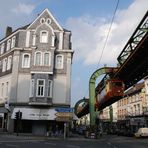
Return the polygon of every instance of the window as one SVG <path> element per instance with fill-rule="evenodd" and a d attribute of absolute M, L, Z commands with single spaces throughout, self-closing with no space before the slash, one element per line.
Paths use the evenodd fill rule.
<path fill-rule="evenodd" d="M 57 55 L 56 58 L 56 68 L 58 69 L 62 69 L 63 67 L 63 55 Z"/>
<path fill-rule="evenodd" d="M 22 66 L 24 68 L 29 68 L 30 66 L 30 54 L 25 54 L 23 55 Z"/>
<path fill-rule="evenodd" d="M 2 62 L 0 60 L 0 69 L 2 69 Z"/>
<path fill-rule="evenodd" d="M 35 65 L 41 65 L 42 64 L 41 61 L 42 61 L 41 56 L 41 52 L 36 52 L 35 55 Z"/>
<path fill-rule="evenodd" d="M 1 48 L 1 54 L 3 54 L 4 53 L 5 43 L 2 43 Z"/>
<path fill-rule="evenodd" d="M 12 56 L 9 56 L 8 59 L 7 66 L 7 70 L 10 70 L 11 68 L 12 60 Z"/>
<path fill-rule="evenodd" d="M 5 72 L 6 71 L 7 63 L 7 58 L 6 58 L 4 59 L 3 59 L 2 72 Z"/>
<path fill-rule="evenodd" d="M 40 97 L 44 97 L 45 84 L 45 80 L 41 79 L 38 79 L 37 82 L 37 96 Z"/>
<path fill-rule="evenodd" d="M 1 96 L 4 97 L 4 83 L 2 83 L 1 86 Z"/>
<path fill-rule="evenodd" d="M 16 37 L 17 36 L 13 36 L 12 39 L 11 48 L 15 47 Z"/>
<path fill-rule="evenodd" d="M 8 98 L 9 86 L 9 82 L 6 82 L 6 95 Z"/>
<path fill-rule="evenodd" d="M 41 31 L 40 34 L 40 42 L 43 43 L 47 43 L 48 41 L 48 32 L 46 31 Z"/>
<path fill-rule="evenodd" d="M 34 80 L 33 78 L 30 82 L 30 97 L 33 97 L 34 95 Z"/>
<path fill-rule="evenodd" d="M 52 97 L 52 81 L 50 79 L 48 82 L 48 97 Z"/>
<path fill-rule="evenodd" d="M 51 57 L 50 53 L 44 53 L 44 66 L 49 66 L 50 64 L 51 58 L 49 57 Z"/>
<path fill-rule="evenodd" d="M 45 22 L 45 18 L 41 18 L 40 21 L 41 25 L 42 24 Z"/>
<path fill-rule="evenodd" d="M 10 50 L 10 49 L 11 45 L 10 47 L 11 43 L 11 41 L 10 38 L 7 42 L 7 51 Z"/>
<path fill-rule="evenodd" d="M 51 24 L 51 19 L 49 18 L 47 18 L 46 22 L 49 24 Z"/>

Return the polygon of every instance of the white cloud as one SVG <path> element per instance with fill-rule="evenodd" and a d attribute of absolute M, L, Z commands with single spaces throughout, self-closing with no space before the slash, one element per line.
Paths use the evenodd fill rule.
<path fill-rule="evenodd" d="M 23 13 L 28 15 L 32 13 L 32 12 L 35 8 L 35 5 L 31 4 L 20 3 L 15 7 L 17 8 L 13 8 L 12 11 L 13 12 L 15 12 L 17 14 Z"/>
<path fill-rule="evenodd" d="M 83 60 L 85 65 L 96 64 L 97 64 L 99 60 L 102 51 L 110 23 L 108 19 L 88 16 L 82 16 L 78 18 L 69 18 L 67 21 L 67 26 L 72 30 L 73 48 L 75 50 L 75 54 L 74 56 L 75 60 Z M 100 65 L 101 64 L 113 65 L 113 64 L 117 63 L 116 59 L 119 54 L 134 31 L 147 10 L 148 2 L 147 0 L 136 0 L 126 9 L 122 10 L 118 10 L 117 13 L 116 17 L 112 26 L 112 28 L 107 45 L 104 51 L 103 50 L 103 54 Z"/>
<path fill-rule="evenodd" d="M 35 4 L 32 0 L 30 0 L 28 3 L 27 0 L 21 0 L 21 4 L 19 0 L 4 0 L 0 5 L 0 20 L 2 20 L 0 24 L 0 38 L 3 38 L 5 35 L 5 29 L 7 26 L 11 26 L 13 29 L 14 30 L 19 27 L 23 26 L 31 22 L 34 18 L 35 13 L 34 15 L 32 12 L 38 4 L 39 0 L 36 0 Z"/>

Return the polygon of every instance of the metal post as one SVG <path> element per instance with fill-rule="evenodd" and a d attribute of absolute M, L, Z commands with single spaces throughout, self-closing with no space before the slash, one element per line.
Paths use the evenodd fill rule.
<path fill-rule="evenodd" d="M 66 123 L 64 123 L 64 139 L 66 139 Z"/>

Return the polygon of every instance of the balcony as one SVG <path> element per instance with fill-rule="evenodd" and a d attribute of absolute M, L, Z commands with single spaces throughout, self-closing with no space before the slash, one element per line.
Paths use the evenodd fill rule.
<path fill-rule="evenodd" d="M 52 105 L 52 98 L 40 97 L 33 97 L 29 98 L 29 105 Z"/>

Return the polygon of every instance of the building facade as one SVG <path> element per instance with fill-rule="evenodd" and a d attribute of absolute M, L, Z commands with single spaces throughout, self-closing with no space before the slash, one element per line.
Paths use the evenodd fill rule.
<path fill-rule="evenodd" d="M 61 27 L 57 21 L 49 11 L 48 9 L 45 9 L 33 22 L 12 32 L 12 27 L 7 27 L 6 34 L 4 38 L 0 40 L 0 105 L 0 122 L 0 128 L 4 129 L 10 132 L 16 132 L 16 124 L 15 115 L 18 111 L 22 112 L 21 128 L 22 132 L 30 132 L 36 134 L 44 134 L 50 129 L 54 131 L 55 130 L 55 126 L 57 123 L 58 128 L 61 129 L 66 119 L 62 121 L 61 117 L 57 118 L 56 113 L 67 112 L 71 112 L 70 108 L 71 88 L 71 70 L 73 51 L 71 48 L 71 32 Z"/>
<path fill-rule="evenodd" d="M 147 99 L 148 91 L 148 87 L 147 83 L 148 83 L 147 77 L 143 82 L 136 84 L 131 88 L 125 92 L 125 94 L 124 98 L 118 101 L 118 107 L 117 105 L 118 113 L 118 124 L 120 129 L 124 129 L 126 132 L 126 129 L 131 130 L 128 132 L 133 132 L 137 131 L 138 128 L 143 127 L 147 127 L 148 125 L 148 97 Z"/>

